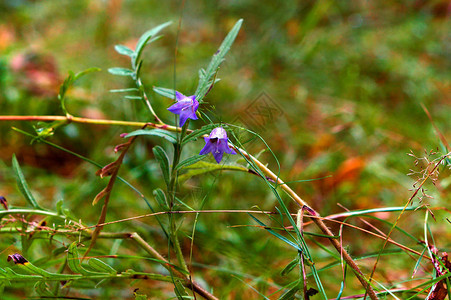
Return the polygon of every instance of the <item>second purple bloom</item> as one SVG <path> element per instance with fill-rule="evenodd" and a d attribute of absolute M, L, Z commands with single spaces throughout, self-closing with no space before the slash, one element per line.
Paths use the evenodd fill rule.
<path fill-rule="evenodd" d="M 230 154 L 237 154 L 234 150 L 229 147 L 228 142 L 227 134 L 225 130 L 221 127 L 217 127 L 211 131 L 210 136 L 204 138 L 206 144 L 199 154 L 202 155 L 207 154 L 211 152 L 217 162 L 220 163 L 223 157 L 224 152 Z"/>
<path fill-rule="evenodd" d="M 180 126 L 184 125 L 187 119 L 191 119 L 195 120 L 198 119 L 196 112 L 199 106 L 199 102 L 195 99 L 195 95 L 190 96 L 188 97 L 176 91 L 176 99 L 177 103 L 174 104 L 168 108 L 169 111 L 180 116 Z"/>

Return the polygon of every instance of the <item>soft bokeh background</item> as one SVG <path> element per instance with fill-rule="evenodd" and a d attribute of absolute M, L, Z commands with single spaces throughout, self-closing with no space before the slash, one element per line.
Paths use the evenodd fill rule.
<path fill-rule="evenodd" d="M 198 69 L 206 66 L 224 37 L 238 19 L 244 18 L 243 26 L 218 75 L 221 80 L 206 98 L 213 120 L 241 124 L 260 133 L 276 154 L 281 165 L 280 176 L 287 181 L 323 179 L 292 183 L 293 188 L 323 215 L 344 211 L 337 203 L 349 209 L 403 206 L 410 195 L 414 178 L 406 176 L 414 167 L 414 159 L 406 154 L 411 151 L 420 157 L 431 150 L 442 150 L 440 140 L 421 104 L 428 109 L 438 129 L 450 140 L 451 49 L 450 22 L 451 7 L 448 1 L 251 1 L 150 1 L 146 0 L 64 1 L 3 0 L 0 5 L 0 113 L 6 115 L 62 115 L 56 93 L 68 70 L 78 72 L 94 66 L 103 69 L 80 80 L 69 94 L 68 109 L 75 116 L 137 121 L 149 120 L 145 106 L 134 100 L 128 100 L 108 90 L 130 87 L 133 82 L 107 73 L 109 67 L 128 67 L 129 61 L 114 51 L 114 44 L 125 44 L 133 49 L 141 33 L 170 19 L 174 23 L 164 31 L 164 37 L 147 48 L 144 56 L 143 79 L 158 114 L 168 123 L 174 123 L 173 117 L 166 109 L 172 101 L 152 93 L 152 86 L 174 88 L 188 95 L 195 92 Z M 295 255 L 295 251 L 262 230 L 250 227 L 232 228 L 228 226 L 256 224 L 245 214 L 212 214 L 199 217 L 193 252 L 195 275 L 214 289 L 218 296 L 239 299 L 260 298 L 246 283 L 267 295 L 291 281 L 279 275 L 280 271 Z M 92 200 L 107 182 L 95 176 L 95 168 L 75 157 L 43 144 L 30 144 L 29 138 L 11 130 L 11 125 L 33 133 L 32 122 L 1 122 L 0 127 L 0 193 L 13 205 L 25 205 L 25 201 L 17 191 L 10 167 L 11 155 L 16 154 L 39 201 L 49 208 L 63 198 L 66 207 L 87 224 L 95 224 L 101 205 L 91 207 Z M 182 185 L 180 197 L 196 210 L 206 198 L 204 209 L 249 209 L 256 206 L 264 210 L 274 210 L 276 201 L 263 182 L 254 176 L 224 172 L 191 179 Z M 133 128 L 70 124 L 56 132 L 51 141 L 103 164 L 111 162 L 116 156 L 112 149 L 121 141 L 120 134 Z M 152 190 L 164 184 L 151 150 L 160 140 L 141 139 L 128 154 L 121 174 L 153 201 Z M 114 220 L 149 213 L 145 202 L 125 187 L 117 184 L 107 220 Z M 136 285 L 151 296 L 160 297 L 173 288 L 160 284 L 117 282 L 118 288 L 87 291 L 84 295 L 103 297 L 117 293 L 127 299 Z M 153 218 L 108 227 L 108 231 L 137 231 L 163 251 L 167 245 Z M 416 261 L 398 255 L 396 263 L 382 260 L 378 279 L 386 283 L 409 277 Z M 434 207 L 449 207 L 450 173 L 444 168 L 436 186 L 427 185 L 427 193 L 434 198 L 423 200 Z M 351 252 L 356 255 L 377 251 L 383 243 L 355 231 L 345 231 L 344 242 L 352 243 Z M 437 212 L 437 221 L 430 224 L 438 248 L 449 249 L 450 231 L 443 212 Z M 424 213 L 409 213 L 399 224 L 418 238 L 422 237 Z M 321 273 L 332 296 L 339 288 L 340 267 Z M 124 270 L 129 265 L 136 269 L 155 270 L 153 264 L 127 260 L 115 263 Z M 321 267 L 331 261 L 325 252 L 318 248 L 315 254 Z M 260 158 L 277 171 L 276 161 L 266 151 Z M 256 140 L 245 145 L 255 154 L 265 146 Z M 186 153 L 198 152 L 203 146 L 201 140 L 185 148 Z M 11 237 L 1 244 L 0 253 L 12 244 L 17 246 L 18 241 Z M 131 253 L 137 250 L 124 242 L 118 252 Z M 185 217 L 186 233 L 192 230 L 193 217 Z M 380 218 L 395 221 L 397 214 L 379 214 Z M 350 293 L 357 287 L 352 278 L 347 288 Z M 112 246 L 106 242 L 98 245 L 100 252 Z M 42 253 L 32 253 L 30 258 L 42 259 Z M 367 273 L 371 264 L 361 263 Z M 290 206 L 294 213 L 298 208 L 293 202 Z M 197 121 L 191 128 L 203 126 Z"/>

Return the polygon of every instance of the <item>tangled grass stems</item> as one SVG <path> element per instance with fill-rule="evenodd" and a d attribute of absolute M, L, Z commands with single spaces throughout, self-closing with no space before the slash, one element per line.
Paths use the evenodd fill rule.
<path fill-rule="evenodd" d="M 289 195 L 292 199 L 302 207 L 309 207 L 309 213 L 316 217 L 312 220 L 324 234 L 330 237 L 329 241 L 351 268 L 363 287 L 368 291 L 368 294 L 372 300 L 378 299 L 377 295 L 360 269 L 353 259 L 331 231 L 326 225 L 318 213 L 314 210 L 296 193 L 263 163 L 243 149 L 241 149 L 231 144 L 229 145 L 231 146 L 245 157 L 254 162 L 263 173 L 281 187 L 283 191 Z M 105 125 L 120 125 L 140 127 L 147 126 L 151 128 L 168 130 L 169 131 L 181 132 L 182 128 L 172 126 L 164 124 L 159 124 L 140 122 L 133 122 L 110 120 L 99 120 L 98 122 L 94 119 L 57 116 L 45 116 L 41 119 L 37 116 L 31 116 L 28 120 L 27 116 L 4 116 L 0 116 L 0 121 L 19 121 L 35 121 L 39 120 L 44 121 L 62 121 L 86 124 Z"/>

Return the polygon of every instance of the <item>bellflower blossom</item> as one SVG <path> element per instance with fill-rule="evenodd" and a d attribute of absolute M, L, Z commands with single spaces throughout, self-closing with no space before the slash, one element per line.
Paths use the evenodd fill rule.
<path fill-rule="evenodd" d="M 176 100 L 177 102 L 168 108 L 169 111 L 180 116 L 180 126 L 184 125 L 187 119 L 191 119 L 195 120 L 198 119 L 196 112 L 200 103 L 195 99 L 195 95 L 187 97 L 180 93 L 176 91 Z"/>
<path fill-rule="evenodd" d="M 209 154 L 207 153 L 211 152 L 217 162 L 220 163 L 222 159 L 224 152 L 230 154 L 236 154 L 236 152 L 228 146 L 228 140 L 226 131 L 221 127 L 217 127 L 211 131 L 209 137 L 204 137 L 205 142 L 206 144 L 199 154 L 202 155 Z"/>

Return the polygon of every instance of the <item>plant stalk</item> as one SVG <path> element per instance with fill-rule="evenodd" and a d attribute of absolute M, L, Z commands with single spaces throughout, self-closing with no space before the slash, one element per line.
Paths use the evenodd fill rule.
<path fill-rule="evenodd" d="M 171 173 L 170 182 L 168 188 L 168 194 L 170 198 L 170 211 L 172 211 L 174 207 L 176 195 L 177 171 L 176 167 L 180 160 L 182 150 L 182 146 L 181 142 L 186 132 L 189 123 L 188 119 L 182 128 L 176 144 L 174 144 L 174 151 L 172 168 Z M 170 213 L 169 217 L 170 227 L 170 234 L 173 247 L 176 254 L 177 259 L 180 265 L 185 271 L 189 272 L 189 270 L 185 260 L 183 254 L 177 232 L 177 228 L 174 215 Z"/>

